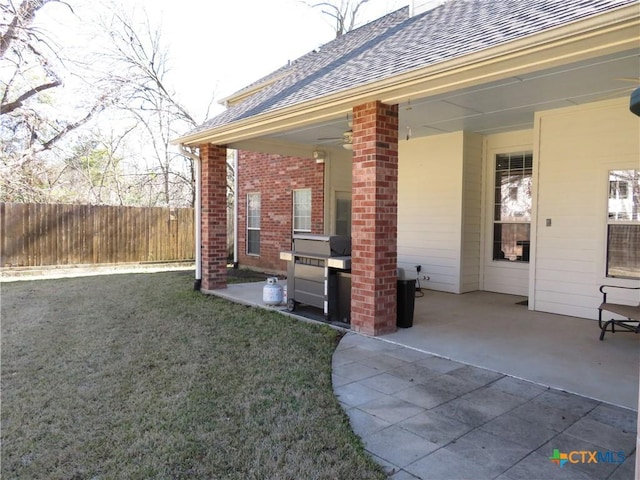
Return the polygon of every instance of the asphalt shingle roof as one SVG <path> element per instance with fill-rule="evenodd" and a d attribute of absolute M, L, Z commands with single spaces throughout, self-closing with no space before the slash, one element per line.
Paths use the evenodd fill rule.
<path fill-rule="evenodd" d="M 344 35 L 305 55 L 249 86 L 246 90 L 277 77 L 281 78 L 197 128 L 191 134 L 342 91 L 489 48 L 634 3 L 639 0 L 450 0 L 434 9 L 410 18 L 409 9 L 405 7 Z"/>

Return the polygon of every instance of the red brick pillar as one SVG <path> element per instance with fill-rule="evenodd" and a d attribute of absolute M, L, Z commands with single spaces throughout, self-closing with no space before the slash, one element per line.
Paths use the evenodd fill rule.
<path fill-rule="evenodd" d="M 396 331 L 397 233 L 398 128 L 398 105 L 389 106 L 375 101 L 353 108 L 353 159 L 352 182 L 352 279 L 351 324 L 353 329 L 373 336 Z"/>
<path fill-rule="evenodd" d="M 226 288 L 227 283 L 226 267 L 227 255 L 227 178 L 226 147 L 207 144 L 202 144 L 199 148 L 201 164 L 202 236 L 202 248 L 201 252 L 202 266 L 202 287 L 203 291 Z"/>

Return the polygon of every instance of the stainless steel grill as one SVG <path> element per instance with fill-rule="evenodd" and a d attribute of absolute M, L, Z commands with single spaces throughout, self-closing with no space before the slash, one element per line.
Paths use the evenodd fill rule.
<path fill-rule="evenodd" d="M 293 251 L 280 252 L 280 259 L 288 261 L 287 276 L 287 307 L 289 311 L 293 311 L 298 303 L 320 308 L 328 319 L 348 323 L 350 319 L 350 300 L 351 280 L 350 276 L 351 262 L 351 241 L 350 237 L 304 234 L 293 235 Z"/>

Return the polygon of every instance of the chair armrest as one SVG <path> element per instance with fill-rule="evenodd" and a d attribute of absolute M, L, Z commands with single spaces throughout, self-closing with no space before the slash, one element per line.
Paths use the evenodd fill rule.
<path fill-rule="evenodd" d="M 603 295 L 603 302 L 601 303 L 607 303 L 607 292 L 603 289 L 608 288 L 620 289 L 631 290 L 640 290 L 640 286 L 636 287 L 631 287 L 612 285 L 605 285 L 607 284 L 599 286 L 599 290 Z"/>

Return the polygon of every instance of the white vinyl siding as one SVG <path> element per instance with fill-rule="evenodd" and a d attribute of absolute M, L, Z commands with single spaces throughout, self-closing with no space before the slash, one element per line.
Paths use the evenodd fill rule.
<path fill-rule="evenodd" d="M 430 277 L 428 282 L 421 282 L 423 287 L 453 293 L 460 293 L 462 210 L 463 158 L 463 132 L 411 139 L 399 142 L 398 229 L 398 263 L 408 276 L 416 277 L 415 265 L 422 265 L 421 273 Z"/>
<path fill-rule="evenodd" d="M 482 170 L 483 136 L 466 132 L 464 136 L 463 181 L 463 189 L 462 244 L 461 285 L 460 293 L 478 290 L 480 286 L 481 236 L 482 202 Z"/>
<path fill-rule="evenodd" d="M 606 277 L 606 240 L 609 182 L 608 174 L 610 170 L 638 168 L 640 153 L 639 119 L 628 112 L 628 99 L 623 98 L 580 106 L 541 112 L 536 115 L 536 126 L 539 130 L 539 165 L 535 272 L 531 275 L 535 280 L 535 310 L 597 319 L 597 307 L 602 298 L 597 288 L 602 284 L 637 285 L 637 280 L 612 279 Z M 637 291 L 619 301 L 637 302 Z M 547 227 L 547 218 L 552 223 Z"/>
<path fill-rule="evenodd" d="M 337 234 L 336 229 L 337 223 L 341 221 L 337 217 L 336 204 L 339 198 L 351 198 L 352 182 L 352 152 L 342 149 L 331 152 L 329 160 L 325 161 L 325 194 L 324 198 L 325 220 L 325 233 L 330 234 Z M 351 230 L 349 224 L 349 235 Z"/>
<path fill-rule="evenodd" d="M 335 213 L 334 211 L 335 224 L 333 230 L 336 235 L 347 236 L 351 237 L 352 215 L 352 203 L 351 192 L 343 192 L 337 191 L 335 194 Z"/>

